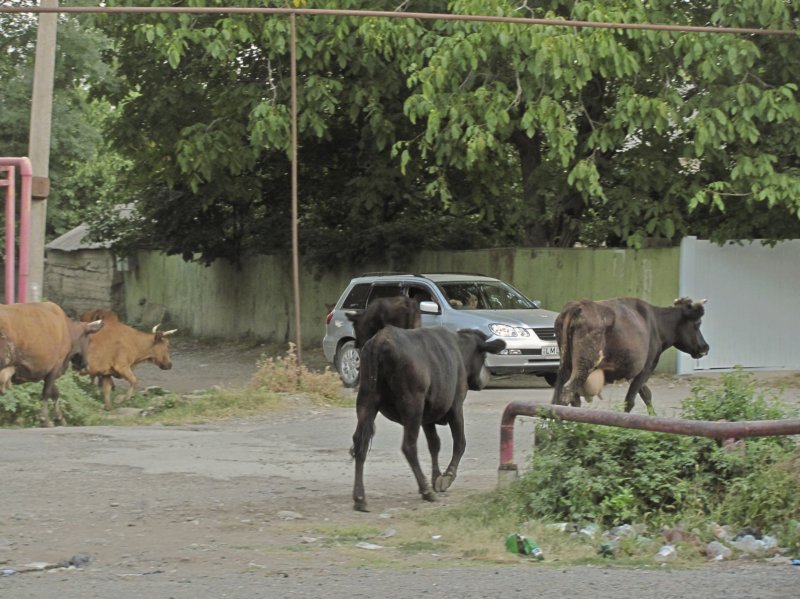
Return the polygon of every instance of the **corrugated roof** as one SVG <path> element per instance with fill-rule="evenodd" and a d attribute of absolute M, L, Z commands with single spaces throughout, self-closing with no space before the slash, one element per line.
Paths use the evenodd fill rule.
<path fill-rule="evenodd" d="M 89 224 L 83 223 L 49 243 L 44 247 L 48 250 L 56 250 L 68 252 L 72 251 L 109 248 L 110 242 L 95 242 L 83 241 L 89 232 Z"/>
<path fill-rule="evenodd" d="M 68 252 L 73 251 L 110 248 L 111 243 L 107 241 L 103 242 L 95 242 L 83 241 L 89 232 L 89 224 L 83 223 L 47 244 L 44 249 L 51 250 L 56 250 Z M 116 208 L 119 216 L 123 218 L 131 218 L 134 208 L 132 204 L 126 205 L 118 205 Z"/>

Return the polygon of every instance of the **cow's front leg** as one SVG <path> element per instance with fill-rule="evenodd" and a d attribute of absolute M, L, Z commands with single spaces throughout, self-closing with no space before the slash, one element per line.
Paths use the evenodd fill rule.
<path fill-rule="evenodd" d="M 431 501 L 435 501 L 436 494 L 423 473 L 418 460 L 417 446 L 420 424 L 408 424 L 404 426 L 404 432 L 402 446 L 402 451 L 406 458 L 418 483 L 419 492 L 424 500 Z"/>
<path fill-rule="evenodd" d="M 444 492 L 450 487 L 456 478 L 458 467 L 465 451 L 466 445 L 464 426 L 463 411 L 459 409 L 454 411 L 449 423 L 453 440 L 453 453 L 451 461 L 443 475 L 434 480 L 434 487 L 437 492 Z"/>
<path fill-rule="evenodd" d="M 55 388 L 54 381 L 54 377 L 46 376 L 44 380 L 41 398 L 41 404 L 39 420 L 42 427 L 52 427 L 53 425 L 49 417 L 49 402 Z M 55 393 L 56 393 L 55 397 L 58 397 L 56 389 Z"/>
<path fill-rule="evenodd" d="M 42 396 L 39 420 L 41 427 L 52 427 L 53 425 L 49 417 L 49 407 L 48 405 L 49 399 Z"/>
<path fill-rule="evenodd" d="M 113 387 L 113 381 L 111 376 L 105 375 L 103 376 L 98 376 L 103 396 L 104 404 L 105 409 L 109 411 L 112 409 L 111 398 Z"/>
<path fill-rule="evenodd" d="M 135 392 L 137 387 L 137 379 L 130 367 L 127 367 L 119 369 L 118 373 L 121 378 L 128 382 L 129 388 L 124 396 L 120 401 L 124 403 L 129 401 Z"/>

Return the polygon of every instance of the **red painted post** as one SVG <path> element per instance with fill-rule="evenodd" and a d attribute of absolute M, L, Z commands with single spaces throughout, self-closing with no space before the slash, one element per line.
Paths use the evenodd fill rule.
<path fill-rule="evenodd" d="M 14 167 L 19 167 L 21 180 L 19 243 L 18 280 L 16 302 L 23 303 L 27 302 L 29 269 L 30 231 L 32 192 L 32 166 L 30 160 L 26 157 L 0 157 L 0 167 L 9 167 L 5 169 L 10 172 L 6 201 L 6 267 L 5 276 L 6 288 L 5 297 L 6 303 L 14 303 L 14 243 L 15 206 L 14 199 Z M 9 276 L 11 280 L 9 285 Z"/>
<path fill-rule="evenodd" d="M 513 429 L 516 416 L 527 416 L 586 423 L 692 436 L 701 436 L 718 439 L 734 439 L 758 436 L 772 436 L 800 434 L 800 419 L 770 420 L 731 422 L 717 422 L 657 417 L 555 405 L 515 401 L 507 405 L 501 418 L 500 441 L 500 473 L 517 472 L 517 467 L 513 461 Z M 499 473 L 499 484 L 503 484 L 508 475 Z"/>
<path fill-rule="evenodd" d="M 4 299 L 6 304 L 14 303 L 15 293 L 14 283 L 15 265 L 15 226 L 16 222 L 15 207 L 15 166 L 0 166 L 0 173 L 5 173 L 6 179 L 0 179 L 0 186 L 6 187 L 5 202 L 5 256 Z"/>

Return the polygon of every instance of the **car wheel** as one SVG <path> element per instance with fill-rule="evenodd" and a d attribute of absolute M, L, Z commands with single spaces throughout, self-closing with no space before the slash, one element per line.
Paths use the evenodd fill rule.
<path fill-rule="evenodd" d="M 549 372 L 551 373 L 546 373 L 543 375 L 546 382 L 549 386 L 554 387 L 556 383 L 557 377 L 557 373 L 553 372 Z"/>
<path fill-rule="evenodd" d="M 351 388 L 356 386 L 359 378 L 360 358 L 360 354 L 355 345 L 355 341 L 351 340 L 341 345 L 337 351 L 335 358 L 335 364 L 343 385 L 347 388 Z"/>

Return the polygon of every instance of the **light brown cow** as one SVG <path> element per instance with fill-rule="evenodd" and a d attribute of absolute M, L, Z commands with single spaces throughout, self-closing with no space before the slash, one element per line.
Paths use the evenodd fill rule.
<path fill-rule="evenodd" d="M 177 329 L 162 332 L 158 330 L 159 325 L 154 326 L 151 333 L 140 331 L 119 321 L 115 313 L 106 310 L 103 330 L 93 337 L 90 344 L 86 372 L 92 378 L 97 377 L 103 393 L 104 405 L 107 410 L 111 409 L 111 394 L 113 387 L 113 377 L 125 379 L 130 386 L 121 401 L 128 401 L 136 391 L 137 379 L 133 372 L 133 367 L 143 362 L 150 362 L 165 370 L 171 369 L 172 365 L 169 350 L 168 336 L 175 333 Z M 101 314 L 101 310 L 86 311 L 81 318 L 87 318 Z"/>
<path fill-rule="evenodd" d="M 0 305 L 0 392 L 5 392 L 12 382 L 19 383 L 44 381 L 41 401 L 40 422 L 42 426 L 52 426 L 49 416 L 48 400 L 53 400 L 56 423 L 63 425 L 65 421 L 60 408 L 59 392 L 55 385 L 55 380 L 66 371 L 71 360 L 74 368 L 79 369 L 86 366 L 90 335 L 100 330 L 103 324 L 100 320 L 87 323 L 71 320 L 58 305 L 50 302 Z"/>

